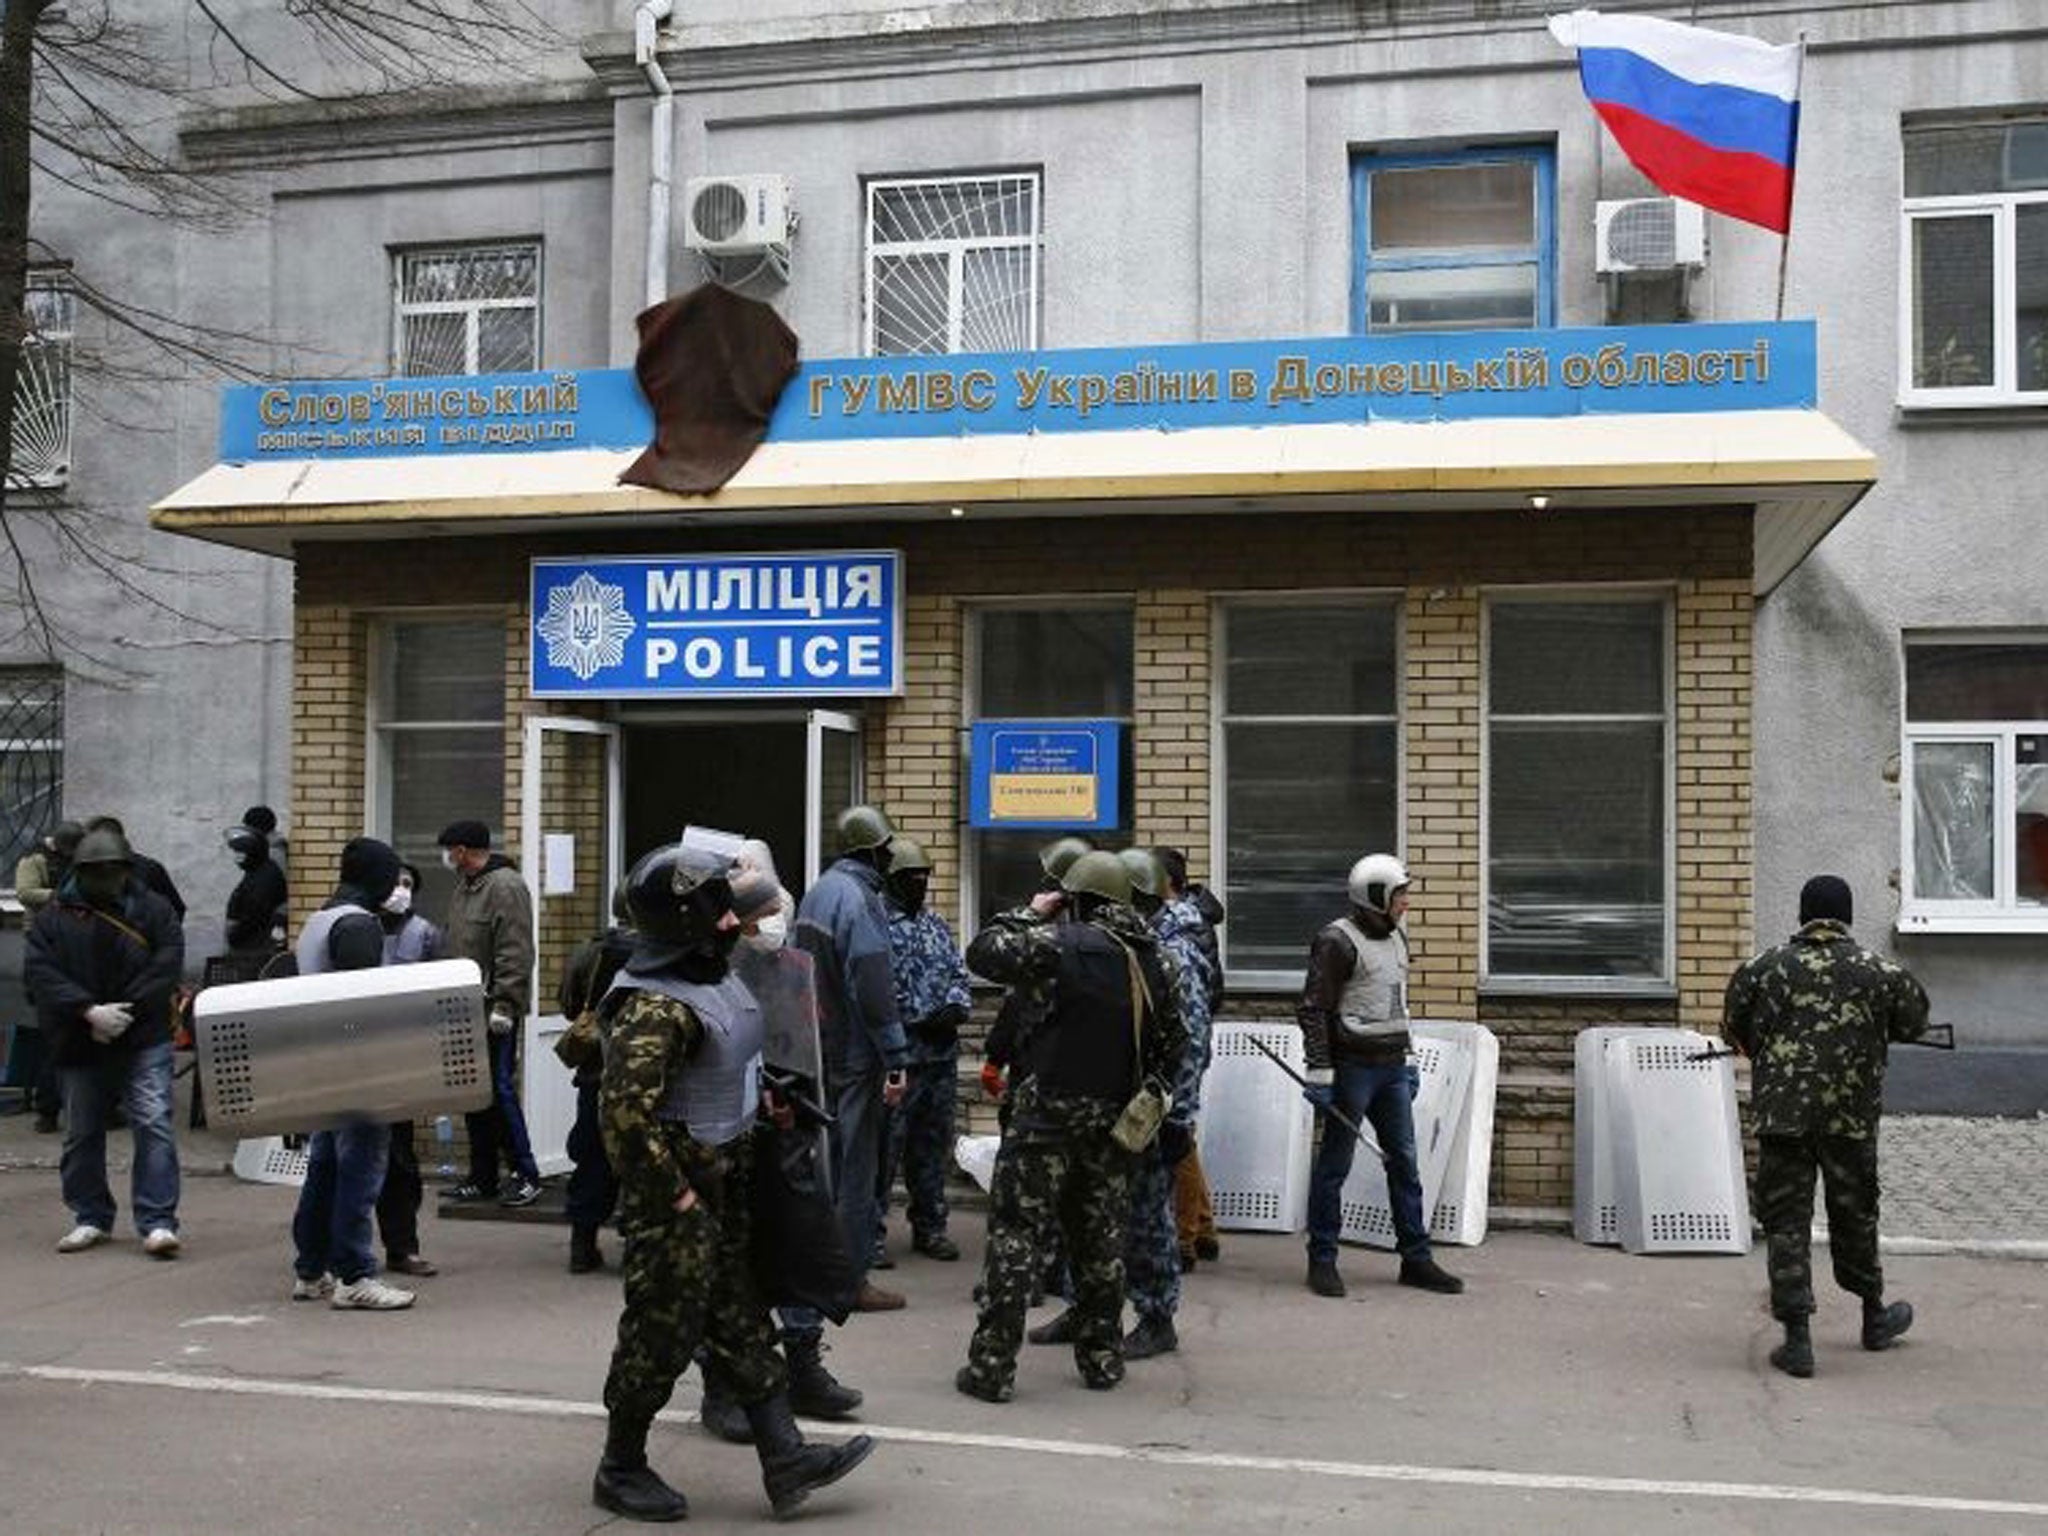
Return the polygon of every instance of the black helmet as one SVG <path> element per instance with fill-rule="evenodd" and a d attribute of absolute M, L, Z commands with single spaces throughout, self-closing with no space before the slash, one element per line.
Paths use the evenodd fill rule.
<path fill-rule="evenodd" d="M 1041 867 L 1046 876 L 1056 881 L 1062 880 L 1070 867 L 1078 858 L 1092 850 L 1092 846 L 1086 839 L 1068 834 L 1042 847 L 1039 855 Z"/>
<path fill-rule="evenodd" d="M 859 803 L 840 813 L 836 824 L 838 848 L 842 855 L 884 847 L 896 833 L 888 815 L 877 807 Z"/>
<path fill-rule="evenodd" d="M 245 824 L 231 829 L 224 833 L 224 840 L 230 851 L 239 857 L 252 859 L 267 853 L 268 844 L 267 839 L 260 831 Z"/>
<path fill-rule="evenodd" d="M 643 856 L 627 875 L 626 897 L 635 928 L 645 944 L 664 946 L 681 952 L 714 943 L 719 917 L 732 909 L 730 863 L 707 851 L 679 843 L 665 845 Z"/>
<path fill-rule="evenodd" d="M 1062 877 L 1061 887 L 1072 896 L 1091 895 L 1113 903 L 1127 904 L 1131 901 L 1132 885 L 1129 870 L 1117 855 L 1101 851 L 1090 851 L 1075 858 Z"/>
<path fill-rule="evenodd" d="M 131 864 L 131 851 L 125 837 L 118 831 L 100 829 L 87 832 L 80 840 L 72 860 L 74 868 L 100 864 Z"/>

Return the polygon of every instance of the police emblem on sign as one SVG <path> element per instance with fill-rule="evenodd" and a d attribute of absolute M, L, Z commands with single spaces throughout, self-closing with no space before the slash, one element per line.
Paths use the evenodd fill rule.
<path fill-rule="evenodd" d="M 600 670 L 623 662 L 626 641 L 636 629 L 636 622 L 626 608 L 624 587 L 602 583 L 586 570 L 566 586 L 556 586 L 548 592 L 547 610 L 535 627 L 546 645 L 548 666 L 572 672 L 579 680 L 588 681 Z"/>

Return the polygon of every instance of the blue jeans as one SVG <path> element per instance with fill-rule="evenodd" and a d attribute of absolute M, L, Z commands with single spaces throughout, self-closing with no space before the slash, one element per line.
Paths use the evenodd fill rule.
<path fill-rule="evenodd" d="M 498 1191 L 500 1156 L 528 1182 L 538 1182 L 539 1175 L 517 1090 L 517 1031 L 488 1037 L 495 1101 L 481 1111 L 466 1113 L 465 1120 L 470 1142 L 470 1181 L 490 1195 Z"/>
<path fill-rule="evenodd" d="M 118 1100 L 130 1120 L 134 1151 L 131 1181 L 131 1208 L 138 1233 L 143 1235 L 162 1227 L 176 1232 L 180 1179 L 173 1125 L 172 1045 L 168 1041 L 129 1052 L 102 1052 L 91 1065 L 58 1069 L 66 1115 L 59 1177 L 63 1199 L 77 1222 L 112 1231 L 117 1208 L 107 1180 L 105 1147 L 108 1110 Z"/>
<path fill-rule="evenodd" d="M 1335 1107 L 1356 1123 L 1368 1124 L 1388 1157 L 1386 1177 L 1398 1251 L 1403 1258 L 1429 1258 L 1431 1249 L 1422 1201 L 1411 1101 L 1421 1085 L 1418 1070 L 1407 1064 L 1371 1065 L 1340 1060 L 1335 1065 Z M 1308 1208 L 1308 1256 L 1311 1263 L 1335 1262 L 1341 1222 L 1341 1194 L 1358 1146 L 1357 1138 L 1327 1116 L 1322 1118 L 1322 1136 L 1311 1174 Z"/>
<path fill-rule="evenodd" d="M 292 1225 L 296 1273 L 301 1280 L 314 1280 L 331 1271 L 342 1283 L 351 1283 L 379 1272 L 373 1246 L 373 1213 L 384 1180 L 391 1130 L 386 1123 L 365 1121 L 315 1133 L 309 1142 L 307 1170 Z"/>

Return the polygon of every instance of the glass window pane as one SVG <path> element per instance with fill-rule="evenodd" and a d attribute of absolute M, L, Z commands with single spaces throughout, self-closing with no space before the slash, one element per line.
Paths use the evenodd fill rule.
<path fill-rule="evenodd" d="M 2048 721 L 2048 643 L 2016 643 L 1908 645 L 1906 656 L 1907 718 L 1919 722 L 1970 721 Z"/>
<path fill-rule="evenodd" d="M 1396 849 L 1399 837 L 1399 752 L 1396 726 L 1389 724 L 1233 724 L 1226 727 L 1227 936 L 1231 968 L 1301 971 L 1311 935 L 1343 906 L 1346 873 L 1364 851 Z"/>
<path fill-rule="evenodd" d="M 2014 740 L 2015 864 L 2015 896 L 2018 904 L 2035 906 L 2048 905 L 2048 737 L 2023 735 Z"/>
<path fill-rule="evenodd" d="M 483 373 L 531 371 L 539 366 L 537 351 L 538 310 L 533 307 L 484 309 L 478 313 L 478 372 Z"/>
<path fill-rule="evenodd" d="M 1994 382 L 1993 225 L 1989 215 L 1915 219 L 1912 234 L 1913 266 L 1913 375 L 1915 388 L 1931 389 L 1988 386 Z"/>
<path fill-rule="evenodd" d="M 1912 744 L 1914 803 L 1914 895 L 1923 900 L 1992 900 L 1995 895 L 1994 823 L 1995 779 L 1993 748 L 1990 742 L 1919 742 Z"/>
<path fill-rule="evenodd" d="M 985 609 L 979 613 L 978 709 L 983 718 L 1124 718 L 1132 713 L 1134 656 L 1132 614 L 1128 608 L 1096 609 Z"/>
<path fill-rule="evenodd" d="M 2048 389 L 2048 203 L 2020 206 L 2016 211 L 2016 262 L 2015 267 L 2016 311 L 2017 389 L 2030 391 Z"/>
<path fill-rule="evenodd" d="M 401 356 L 398 369 L 404 376 L 425 377 L 460 375 L 467 372 L 467 315 L 460 313 L 405 314 L 401 321 Z"/>
<path fill-rule="evenodd" d="M 503 835 L 505 755 L 501 733 L 491 730 L 457 728 L 388 733 L 392 843 L 402 857 L 422 870 L 423 890 L 415 905 L 432 920 L 440 921 L 452 892 L 453 876 L 441 866 L 436 839 L 441 829 L 457 819 L 475 818 L 485 821 L 497 838 Z"/>
<path fill-rule="evenodd" d="M 1373 331 L 1405 332 L 1533 327 L 1537 322 L 1538 269 L 1533 263 L 1456 269 L 1372 270 L 1368 280 L 1368 327 Z"/>
<path fill-rule="evenodd" d="M 965 250 L 961 257 L 962 282 L 960 351 L 966 352 L 1020 351 L 1034 348 L 1037 340 L 1032 327 L 1033 251 L 1026 246 Z"/>
<path fill-rule="evenodd" d="M 874 356 L 945 354 L 950 348 L 950 257 L 938 254 L 874 257 Z"/>
<path fill-rule="evenodd" d="M 1623 724 L 1494 724 L 1489 736 L 1489 970 L 1495 975 L 1656 978 L 1664 975 L 1665 851 L 1665 726 L 1659 721 Z"/>
<path fill-rule="evenodd" d="M 1664 603 L 1654 600 L 1601 603 L 1495 602 L 1490 609 L 1489 706 L 1492 713 L 1505 715 L 1662 713 L 1665 694 Z"/>
<path fill-rule="evenodd" d="M 1037 178 L 1025 177 L 957 178 L 876 186 L 873 197 L 869 239 L 874 244 L 943 240 L 976 240 L 1034 236 L 1037 232 Z"/>
<path fill-rule="evenodd" d="M 505 627 L 491 620 L 457 622 L 395 621 L 388 626 L 385 650 L 386 678 L 384 719 L 391 721 L 498 721 L 503 719 L 505 695 Z M 492 738 L 492 751 L 501 753 L 502 744 Z"/>
<path fill-rule="evenodd" d="M 2007 123 L 1989 122 L 1911 128 L 1904 137 L 1906 197 L 1961 196 L 2048 188 L 2048 122 Z"/>
<path fill-rule="evenodd" d="M 1528 247 L 1536 242 L 1536 165 L 1531 161 L 1496 163 L 1452 164 L 1372 171 L 1371 179 L 1370 239 L 1373 251 Z"/>
<path fill-rule="evenodd" d="M 1392 715 L 1397 709 L 1396 609 L 1391 601 L 1307 606 L 1232 605 L 1227 612 L 1226 705 L 1229 715 Z"/>

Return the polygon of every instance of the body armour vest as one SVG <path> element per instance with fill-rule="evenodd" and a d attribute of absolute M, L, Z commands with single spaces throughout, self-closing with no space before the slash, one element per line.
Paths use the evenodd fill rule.
<path fill-rule="evenodd" d="M 765 1032 L 762 1011 L 744 984 L 730 972 L 718 983 L 692 983 L 667 974 L 640 975 L 623 968 L 615 977 L 606 995 L 631 990 L 649 991 L 687 1005 L 697 1017 L 705 1033 L 696 1051 L 673 1078 L 656 1112 L 659 1119 L 685 1125 L 692 1139 L 705 1146 L 722 1146 L 736 1139 L 754 1123 L 759 1105 L 761 1054 Z"/>
<path fill-rule="evenodd" d="M 1034 1041 L 1032 1071 L 1044 1088 L 1053 1093 L 1079 1095 L 1121 1105 L 1137 1087 L 1138 1072 L 1133 1046 L 1132 987 L 1126 950 L 1118 941 L 1089 922 L 1069 922 L 1059 926 L 1060 955 L 1051 1013 Z"/>
<path fill-rule="evenodd" d="M 1342 992 L 1338 1009 L 1339 1023 L 1345 1037 L 1357 1043 L 1391 1041 L 1407 1034 L 1409 1019 L 1406 992 L 1408 961 L 1405 935 L 1397 928 L 1384 938 L 1372 938 L 1348 916 L 1335 923 L 1352 945 L 1356 959 L 1353 971 Z"/>
<path fill-rule="evenodd" d="M 298 939 L 295 954 L 299 975 L 323 974 L 333 970 L 330 953 L 330 938 L 333 927 L 344 918 L 356 916 L 375 917 L 367 908 L 351 903 L 343 903 L 320 909 L 307 920 Z"/>

